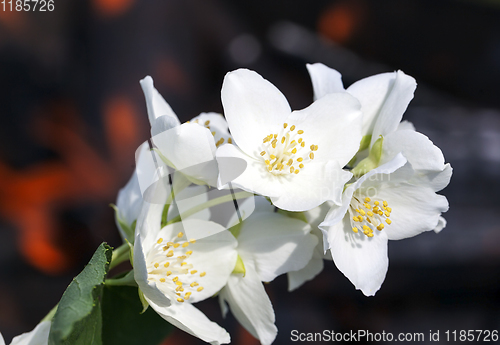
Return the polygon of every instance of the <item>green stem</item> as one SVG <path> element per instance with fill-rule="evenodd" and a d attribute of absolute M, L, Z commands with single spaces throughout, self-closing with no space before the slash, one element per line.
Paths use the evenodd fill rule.
<path fill-rule="evenodd" d="M 109 286 L 132 286 L 137 287 L 137 284 L 134 277 L 134 272 L 135 271 L 131 270 L 124 276 L 120 278 L 116 278 L 108 279 L 105 280 L 105 284 Z"/>
<path fill-rule="evenodd" d="M 130 247 L 126 242 L 119 247 L 114 250 L 113 249 L 112 259 L 109 268 L 110 271 L 112 269 L 121 263 L 127 260 L 128 260 L 129 256 Z"/>
<path fill-rule="evenodd" d="M 181 221 L 184 218 L 186 218 L 203 210 L 223 203 L 228 202 L 233 200 L 233 195 L 229 194 L 228 195 L 222 196 L 208 201 L 202 204 L 196 206 L 178 216 L 167 222 L 166 226 L 167 225 Z M 242 199 L 247 198 L 254 195 L 253 193 L 244 191 L 233 194 L 235 199 Z"/>

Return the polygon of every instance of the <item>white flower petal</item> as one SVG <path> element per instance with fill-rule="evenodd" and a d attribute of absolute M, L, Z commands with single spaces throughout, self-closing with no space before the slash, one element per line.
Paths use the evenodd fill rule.
<path fill-rule="evenodd" d="M 367 296 L 373 296 L 379 289 L 385 278 L 388 267 L 387 244 L 387 234 L 383 231 L 376 231 L 373 237 L 369 238 L 360 232 L 356 233 L 353 232 L 350 224 L 350 220 L 347 215 L 342 221 L 333 226 L 329 229 L 332 257 L 338 269 L 355 285 L 356 289 L 360 290 Z"/>
<path fill-rule="evenodd" d="M 144 202 L 141 212 L 136 224 L 136 239 L 138 234 L 141 238 L 142 246 L 146 249 L 143 251 L 148 252 L 153 245 L 158 234 L 161 229 L 161 221 L 164 205 L 162 204 L 151 204 L 147 202 Z"/>
<path fill-rule="evenodd" d="M 319 224 L 323 221 L 326 215 L 333 204 L 332 202 L 326 202 L 321 205 L 308 211 L 304 212 L 305 218 L 306 216 L 307 221 L 311 226 L 312 229 L 317 229 Z"/>
<path fill-rule="evenodd" d="M 119 191 L 116 204 L 119 210 L 120 217 L 126 221 L 128 225 L 132 224 L 138 217 L 141 210 L 143 201 L 137 176 L 135 170 L 130 179 L 126 185 Z"/>
<path fill-rule="evenodd" d="M 147 76 L 140 81 L 141 86 L 145 95 L 148 115 L 150 122 L 152 127 L 155 123 L 157 118 L 162 116 L 166 116 L 169 118 L 169 122 L 172 124 L 180 125 L 180 122 L 175 114 L 169 105 L 155 88 L 153 83 L 153 79 L 149 76 Z"/>
<path fill-rule="evenodd" d="M 411 184 L 427 186 L 431 188 L 436 192 L 441 190 L 449 184 L 452 174 L 453 169 L 448 162 L 444 167 L 443 171 L 429 171 L 424 170 L 416 171 L 412 179 L 409 181 Z"/>
<path fill-rule="evenodd" d="M 179 121 L 175 116 L 175 118 L 171 116 L 165 115 L 164 115 L 155 119 L 151 126 L 151 136 L 155 136 L 161 133 L 179 125 L 180 125 Z"/>
<path fill-rule="evenodd" d="M 347 92 L 326 95 L 313 103 L 308 107 L 302 110 L 293 112 L 286 121 L 297 126 L 297 130 L 302 130 L 305 132 L 301 136 L 305 142 L 307 147 L 313 144 L 318 146 L 318 150 L 314 152 L 314 160 L 322 160 L 326 161 L 331 160 L 337 161 L 342 168 L 349 162 L 359 149 L 359 144 L 361 140 L 361 130 L 362 116 L 359 102 Z"/>
<path fill-rule="evenodd" d="M 314 94 L 314 101 L 328 94 L 338 92 L 344 92 L 345 90 L 342 81 L 342 77 L 340 73 L 334 69 L 328 67 L 321 63 L 317 63 L 313 64 L 306 64 L 306 66 L 310 76 L 312 82 Z"/>
<path fill-rule="evenodd" d="M 155 144 L 168 161 L 172 163 L 176 169 L 180 171 L 194 182 L 201 181 L 205 182 L 211 185 L 215 185 L 217 180 L 218 171 L 215 159 L 215 153 L 216 149 L 213 137 L 209 130 L 197 124 L 189 123 L 185 123 L 153 137 L 152 139 Z"/>
<path fill-rule="evenodd" d="M 365 135 L 373 134 L 371 146 L 380 135 L 385 135 L 395 130 L 399 124 L 405 110 L 413 97 L 413 93 L 416 87 L 415 80 L 399 70 L 398 72 L 378 74 L 358 81 L 350 86 L 346 91 L 358 99 L 361 103 L 363 115 L 363 125 L 362 134 Z"/>
<path fill-rule="evenodd" d="M 370 146 L 378 139 L 381 134 L 384 138 L 388 134 L 396 130 L 408 105 L 413 98 L 413 95 L 416 88 L 416 82 L 414 78 L 405 74 L 401 71 L 397 71 L 394 82 L 389 92 L 385 95 L 383 103 L 379 111 L 373 128 L 372 139 Z"/>
<path fill-rule="evenodd" d="M 436 146 L 424 135 L 418 132 L 410 130 L 399 130 L 388 134 L 384 137 L 383 146 L 383 150 L 381 158 L 381 164 L 382 164 L 390 160 L 401 152 L 411 164 L 414 170 L 425 170 L 442 171 L 445 165 L 444 161 L 444 157 L 440 149 Z"/>
<path fill-rule="evenodd" d="M 314 235 L 310 235 L 310 226 L 306 223 L 302 221 L 288 217 L 278 213 L 258 213 L 248 218 L 243 224 L 238 239 L 238 252 L 245 264 L 252 262 L 259 277 L 260 281 L 271 281 L 277 276 L 290 271 L 295 271 L 301 269 L 308 263 L 312 256 L 315 247 L 318 241 Z"/>
<path fill-rule="evenodd" d="M 275 213 L 275 208 L 265 197 L 259 196 L 254 196 L 246 199 L 243 202 L 239 203 L 239 211 L 240 215 L 243 220 L 253 215 L 256 215 L 262 213 Z M 230 228 L 235 225 L 239 222 L 239 217 L 237 213 L 233 212 L 227 224 L 226 228 Z"/>
<path fill-rule="evenodd" d="M 438 223 L 434 230 L 435 233 L 439 233 L 440 232 L 446 227 L 447 223 L 446 219 L 444 217 L 440 216 L 438 222 Z"/>
<path fill-rule="evenodd" d="M 386 200 L 392 209 L 390 217 L 392 223 L 384 228 L 383 232 L 387 233 L 388 239 L 393 240 L 397 240 L 415 236 L 425 231 L 433 230 L 437 227 L 441 213 L 448 211 L 448 203 L 446 197 L 437 194 L 429 187 L 418 186 L 402 183 L 391 186 L 390 184 L 382 185 L 377 192 L 376 197 L 382 200 Z"/>
<path fill-rule="evenodd" d="M 127 238 L 127 233 L 121 226 L 117 216 L 129 226 L 138 218 L 141 210 L 143 201 L 136 171 L 135 170 L 125 187 L 119 190 L 116 206 L 118 210 L 118 214 L 115 217 L 115 222 L 122 238 L 132 241 L 133 237 L 131 239 Z"/>
<path fill-rule="evenodd" d="M 222 344 L 226 344 L 230 342 L 230 337 L 226 330 L 221 327 L 216 323 L 211 321 L 198 309 L 189 303 L 181 303 L 175 304 L 169 307 L 160 307 L 153 302 L 148 300 L 152 308 L 164 319 L 176 327 L 206 342 L 215 345 Z"/>
<path fill-rule="evenodd" d="M 136 233 L 136 237 L 134 247 L 134 278 L 139 288 L 142 292 L 147 300 L 159 306 L 163 307 L 167 307 L 172 304 L 171 300 L 172 296 L 168 296 L 159 290 L 155 282 L 150 282 L 148 279 L 148 273 L 144 249 L 143 246 L 140 235 Z"/>
<path fill-rule="evenodd" d="M 341 194 L 344 186 L 352 177 L 351 173 L 341 169 L 337 162 L 331 161 L 325 164 L 322 162 L 309 162 L 307 166 L 296 175 L 283 177 L 280 181 L 283 192 L 279 197 L 270 196 L 273 204 L 279 208 L 290 211 L 306 211 L 318 206 L 328 200 L 330 200 L 337 204 L 341 203 Z"/>
<path fill-rule="evenodd" d="M 126 221 L 128 225 L 137 219 L 141 210 L 143 198 L 142 199 L 141 185 L 138 174 L 142 180 L 143 179 L 144 190 L 146 190 L 148 185 L 152 183 L 154 177 L 155 167 L 152 163 L 151 152 L 148 143 L 144 142 L 136 151 L 136 167 L 130 179 L 124 188 L 120 189 L 117 199 L 116 205 L 119 210 L 120 217 Z"/>
<path fill-rule="evenodd" d="M 0 345 L 5 345 L 5 342 L 1 333 L 0 334 Z"/>
<path fill-rule="evenodd" d="M 316 252 L 307 265 L 301 270 L 288 272 L 287 276 L 288 278 L 288 291 L 292 291 L 296 289 L 302 285 L 306 282 L 311 280 L 319 274 L 323 269 L 323 257 L 316 257 Z"/>
<path fill-rule="evenodd" d="M 182 210 L 192 208 L 202 204 L 208 201 L 207 186 L 190 186 L 175 194 L 174 203 L 169 207 L 168 214 L 168 219 L 173 219 L 179 215 L 178 207 L 178 203 L 182 201 L 188 201 L 182 204 Z M 196 219 L 208 221 L 210 219 L 211 213 L 209 207 L 187 217 L 182 219 Z"/>
<path fill-rule="evenodd" d="M 284 96 L 276 87 L 256 73 L 252 71 L 244 69 L 240 69 L 229 73 L 225 75 L 221 93 L 222 101 L 224 109 L 224 113 L 234 140 L 241 150 L 250 155 L 262 144 L 263 138 L 272 133 L 284 123 L 291 110 L 289 104 Z"/>
<path fill-rule="evenodd" d="M 368 135 L 372 133 L 375 122 L 382 107 L 387 94 L 389 94 L 393 85 L 396 73 L 383 73 L 362 79 L 352 84 L 346 91 L 357 98 L 361 104 L 361 109 L 363 113 L 363 122 L 362 135 Z"/>
<path fill-rule="evenodd" d="M 51 325 L 51 321 L 42 321 L 30 332 L 22 334 L 13 338 L 11 345 L 48 345 L 48 339 Z M 1 334 L 0 336 L 0 344 L 2 343 Z"/>
<path fill-rule="evenodd" d="M 228 302 L 231 311 L 240 324 L 264 345 L 271 344 L 274 340 L 277 334 L 277 329 L 274 323 L 275 319 L 274 311 L 270 300 L 258 275 L 250 263 L 245 263 L 246 271 L 245 277 L 241 274 L 232 274 L 226 287 L 220 293 L 220 299 Z"/>
<path fill-rule="evenodd" d="M 415 127 L 412 122 L 405 120 L 404 120 L 400 122 L 397 128 L 398 132 L 400 130 L 410 130 L 414 131 L 416 130 Z"/>

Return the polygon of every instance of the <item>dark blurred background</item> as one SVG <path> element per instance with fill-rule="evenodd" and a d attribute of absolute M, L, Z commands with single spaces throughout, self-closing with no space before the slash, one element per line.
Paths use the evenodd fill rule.
<path fill-rule="evenodd" d="M 256 1 L 204 0 L 169 1 L 151 0 L 55 0 L 54 12 L 14 12 L 0 8 L 0 329 L 8 341 L 17 334 L 31 330 L 59 300 L 62 293 L 103 240 L 117 247 L 120 243 L 110 205 L 133 171 L 135 148 L 148 138 L 149 125 L 139 80 L 148 74 L 183 122 L 203 111 L 221 111 L 220 90 L 225 72 L 241 67 L 254 69 L 277 86 L 287 97 L 293 109 L 303 108 L 312 101 L 312 89 L 304 63 L 322 62 L 340 71 L 346 86 L 365 76 L 400 69 L 416 78 L 419 86 L 405 117 L 439 146 L 455 170 L 451 183 L 442 193 L 449 198 L 448 226 L 440 234 L 426 233 L 412 239 L 389 243 L 390 268 L 384 284 L 375 297 L 365 298 L 329 261 L 320 276 L 294 293 L 287 293 L 285 276 L 266 286 L 275 308 L 279 334 L 274 344 L 289 344 L 291 329 L 301 332 L 342 331 L 365 329 L 374 332 L 418 332 L 441 331 L 441 344 L 446 330 L 500 329 L 500 228 L 498 218 L 500 207 L 500 2 L 493 0 L 380 0 Z M 216 300 L 201 303 L 206 313 L 229 330 L 235 344 L 258 344 L 231 317 L 222 321 Z M 197 340 L 177 330 L 164 344 L 199 344 Z"/>

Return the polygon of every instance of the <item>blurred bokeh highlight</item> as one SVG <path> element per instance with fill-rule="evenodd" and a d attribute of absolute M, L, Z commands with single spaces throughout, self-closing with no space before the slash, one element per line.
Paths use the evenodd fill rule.
<path fill-rule="evenodd" d="M 0 330 L 8 341 L 17 334 L 31 330 L 54 306 L 74 275 L 78 274 L 101 241 L 118 247 L 120 240 L 109 204 L 115 202 L 118 189 L 125 185 L 134 168 L 134 151 L 149 135 L 149 125 L 139 80 L 148 74 L 183 122 L 205 111 L 222 112 L 220 90 L 225 73 L 241 67 L 254 69 L 277 86 L 287 97 L 293 109 L 305 108 L 312 100 L 312 89 L 304 63 L 321 62 L 341 72 L 346 86 L 365 76 L 400 69 L 416 78 L 419 85 L 405 117 L 440 147 L 455 171 L 450 185 L 441 193 L 449 198 L 448 227 L 439 234 L 429 233 L 389 244 L 390 268 L 384 284 L 375 297 L 366 298 L 329 262 L 320 276 L 293 293 L 286 292 L 286 276 L 266 286 L 275 308 L 279 333 L 275 344 L 289 344 L 291 329 L 301 332 L 342 331 L 365 329 L 374 332 L 421 332 L 469 329 L 500 329 L 500 226 L 498 220 L 500 202 L 500 6 L 497 1 L 421 0 L 338 0 L 309 2 L 204 0 L 173 1 L 151 0 L 55 0 L 54 12 L 0 12 Z M 259 344 L 230 317 L 223 321 L 215 299 L 202 304 L 202 309 L 215 321 L 228 328 L 235 344 Z M 178 331 L 163 344 L 200 344 L 198 340 Z"/>

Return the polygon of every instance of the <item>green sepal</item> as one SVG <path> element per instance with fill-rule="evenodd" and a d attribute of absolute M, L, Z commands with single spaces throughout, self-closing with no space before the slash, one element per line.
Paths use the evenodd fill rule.
<path fill-rule="evenodd" d="M 277 213 L 279 213 L 291 218 L 297 219 L 307 223 L 308 222 L 304 212 L 295 212 L 278 209 Z"/>
<path fill-rule="evenodd" d="M 246 273 L 246 270 L 242 259 L 239 254 L 234 268 L 232 272 L 234 274 L 243 274 L 244 277 Z"/>
<path fill-rule="evenodd" d="M 357 152 L 348 163 L 347 166 L 352 167 L 354 166 L 358 158 L 358 154 L 368 148 L 371 141 L 372 135 L 370 134 L 371 135 L 366 135 L 362 137 L 359 148 Z"/>
<path fill-rule="evenodd" d="M 149 304 L 145 298 L 143 292 L 138 287 L 138 294 L 142 307 L 142 311 L 139 313 L 141 314 L 145 313 L 147 310 L 149 306 Z"/>
<path fill-rule="evenodd" d="M 358 150 L 358 152 L 362 151 L 368 148 L 372 138 L 372 137 L 371 133 L 370 135 L 366 135 L 362 137 L 360 144 L 360 146 Z"/>
<path fill-rule="evenodd" d="M 349 186 L 353 184 L 354 183 L 347 183 L 344 185 L 343 192 L 349 187 Z"/>
<path fill-rule="evenodd" d="M 127 240 L 126 241 L 127 245 L 128 244 L 130 250 L 129 251 L 129 259 L 132 266 L 133 268 L 134 264 L 134 245 Z"/>
<path fill-rule="evenodd" d="M 383 138 L 382 136 L 373 144 L 371 148 L 368 156 L 357 164 L 351 171 L 354 175 L 354 176 L 359 178 L 368 172 L 378 167 L 381 159 L 383 142 Z"/>
<path fill-rule="evenodd" d="M 242 222 L 238 222 L 237 224 L 228 229 L 235 238 L 239 238 L 238 237 L 241 231 L 242 226 Z"/>
<path fill-rule="evenodd" d="M 120 227 L 125 234 L 126 239 L 127 238 L 132 238 L 134 237 L 135 227 L 135 222 L 130 226 L 127 224 L 125 220 L 121 218 L 119 214 L 119 210 L 117 206 L 113 204 L 108 205 L 113 208 L 115 212 L 115 216 Z"/>
<path fill-rule="evenodd" d="M 355 164 L 357 160 L 357 154 L 348 162 L 347 166 L 349 167 L 353 167 Z"/>

